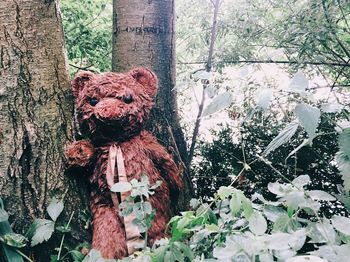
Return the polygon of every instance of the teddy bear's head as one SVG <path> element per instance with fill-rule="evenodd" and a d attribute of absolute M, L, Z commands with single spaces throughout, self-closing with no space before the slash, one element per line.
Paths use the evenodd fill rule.
<path fill-rule="evenodd" d="M 96 140 L 100 139 L 110 141 L 125 139 L 129 138 L 139 133 L 147 118 L 153 105 L 153 99 L 156 94 L 158 81 L 156 75 L 151 71 L 145 68 L 137 68 L 125 73 L 110 73 L 94 74 L 91 72 L 82 72 L 77 75 L 72 82 L 72 89 L 75 100 L 78 121 L 83 134 L 87 135 Z"/>

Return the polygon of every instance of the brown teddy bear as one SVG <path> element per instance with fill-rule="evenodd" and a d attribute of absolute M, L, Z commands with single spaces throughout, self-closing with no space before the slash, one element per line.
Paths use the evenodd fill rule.
<path fill-rule="evenodd" d="M 93 219 L 93 232 L 92 247 L 100 251 L 104 258 L 121 258 L 131 254 L 135 250 L 132 246 L 135 239 L 142 237 L 132 225 L 120 216 L 118 206 L 124 197 L 110 192 L 111 186 L 117 182 L 134 180 L 140 180 L 142 174 L 147 174 L 151 185 L 161 180 L 161 185 L 149 199 L 156 212 L 152 225 L 148 232 L 148 245 L 152 245 L 156 240 L 167 236 L 166 226 L 170 218 L 171 199 L 173 201 L 182 189 L 182 181 L 177 167 L 171 157 L 150 132 L 143 130 L 144 125 L 154 103 L 153 99 L 157 91 L 157 77 L 153 72 L 145 68 L 137 68 L 126 73 L 112 73 L 94 74 L 90 72 L 80 72 L 72 82 L 72 88 L 77 114 L 78 121 L 82 134 L 90 139 L 76 141 L 67 146 L 65 154 L 69 165 L 84 171 L 89 179 L 91 191 L 90 202 Z"/>

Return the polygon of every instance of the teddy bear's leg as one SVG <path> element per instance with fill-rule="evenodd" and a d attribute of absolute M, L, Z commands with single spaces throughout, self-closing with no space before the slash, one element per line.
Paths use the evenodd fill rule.
<path fill-rule="evenodd" d="M 93 236 L 92 247 L 100 251 L 103 257 L 108 259 L 115 258 L 122 258 L 128 255 L 127 252 L 125 233 L 124 227 L 114 207 L 115 206 L 92 204 L 93 222 Z"/>

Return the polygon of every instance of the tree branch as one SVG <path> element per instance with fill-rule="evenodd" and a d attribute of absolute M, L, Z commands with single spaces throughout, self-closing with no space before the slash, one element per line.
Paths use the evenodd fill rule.
<path fill-rule="evenodd" d="M 281 60 L 277 61 L 273 60 L 221 60 L 216 63 L 238 64 L 248 63 L 253 64 L 287 64 L 312 65 L 330 66 L 345 67 L 350 67 L 350 64 L 348 63 L 327 62 L 323 62 L 305 61 L 305 62 Z M 177 63 L 186 65 L 194 64 L 205 64 L 208 62 L 204 61 L 190 61 L 186 62 L 179 62 Z"/>
<path fill-rule="evenodd" d="M 195 126 L 193 132 L 191 144 L 189 154 L 188 166 L 188 170 L 190 170 L 189 168 L 191 164 L 191 162 L 193 158 L 195 146 L 196 144 L 200 126 L 202 113 L 203 113 L 205 98 L 205 90 L 209 84 L 209 80 L 202 80 L 203 82 L 203 88 L 202 97 L 201 101 L 199 105 L 199 109 L 197 117 L 195 122 Z M 209 48 L 207 61 L 205 62 L 206 64 L 205 68 L 207 72 L 210 72 L 212 67 L 212 61 L 214 49 L 214 46 L 217 35 L 217 18 L 219 10 L 220 2 L 220 0 L 214 0 L 216 1 L 212 1 L 214 8 L 213 20 L 211 32 L 211 36 Z"/>

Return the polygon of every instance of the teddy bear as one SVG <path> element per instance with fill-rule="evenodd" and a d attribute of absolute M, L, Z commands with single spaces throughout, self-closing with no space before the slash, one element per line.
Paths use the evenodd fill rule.
<path fill-rule="evenodd" d="M 65 156 L 70 167 L 79 169 L 79 176 L 85 176 L 89 180 L 90 190 L 90 207 L 92 215 L 92 248 L 99 250 L 104 258 L 122 258 L 131 254 L 136 248 L 131 245 L 142 237 L 131 223 L 120 215 L 118 208 L 123 196 L 111 192 L 111 186 L 117 182 L 129 181 L 133 179 L 140 180 L 142 175 L 147 175 L 151 185 L 161 180 L 161 185 L 149 199 L 152 206 L 155 210 L 155 216 L 148 233 L 147 244 L 150 246 L 157 240 L 168 236 L 166 228 L 171 216 L 170 212 L 171 207 L 183 188 L 182 179 L 178 168 L 171 156 L 149 131 L 144 130 L 145 123 L 154 104 L 153 100 L 157 92 L 158 81 L 156 76 L 151 70 L 141 67 L 125 73 L 106 73 L 96 74 L 85 71 L 79 73 L 72 81 L 72 92 L 75 99 L 76 116 L 80 131 L 86 139 L 75 141 L 68 145 L 65 150 Z"/>

